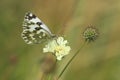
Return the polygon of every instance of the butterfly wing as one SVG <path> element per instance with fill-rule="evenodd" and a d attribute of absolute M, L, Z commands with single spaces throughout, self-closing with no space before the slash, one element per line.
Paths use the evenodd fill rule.
<path fill-rule="evenodd" d="M 33 44 L 40 43 L 51 37 L 53 35 L 46 25 L 37 17 L 33 14 L 31 13 L 26 13 L 25 16 L 23 23 L 23 30 L 22 34 L 21 34 L 24 41 L 28 44 Z"/>

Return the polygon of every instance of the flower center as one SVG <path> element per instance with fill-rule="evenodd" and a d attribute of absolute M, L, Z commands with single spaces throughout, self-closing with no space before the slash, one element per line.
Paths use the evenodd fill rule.
<path fill-rule="evenodd" d="M 55 48 L 55 52 L 59 53 L 59 52 L 63 50 L 64 49 L 60 46 L 58 46 Z"/>

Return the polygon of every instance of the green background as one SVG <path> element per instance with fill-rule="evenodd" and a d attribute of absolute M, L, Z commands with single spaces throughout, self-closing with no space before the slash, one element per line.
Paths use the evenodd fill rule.
<path fill-rule="evenodd" d="M 84 42 L 84 40 L 82 37 L 82 33 L 87 26 L 92 25 L 96 27 L 99 31 L 99 36 L 97 40 L 85 46 L 72 62 L 65 73 L 63 74 L 62 79 L 67 80 L 120 80 L 120 0 L 0 0 L 0 80 L 40 80 L 41 73 L 39 61 L 43 53 L 42 54 L 42 49 L 44 46 L 43 44 L 33 45 L 29 45 L 25 44 L 25 43 L 21 37 L 22 27 L 22 23 L 24 18 L 24 14 L 27 12 L 31 12 L 37 15 L 50 29 L 53 33 L 63 36 L 68 40 L 72 50 L 71 50 L 70 54 L 61 61 L 61 65 L 58 66 L 62 67 L 66 65 L 65 64 L 76 51 Z"/>

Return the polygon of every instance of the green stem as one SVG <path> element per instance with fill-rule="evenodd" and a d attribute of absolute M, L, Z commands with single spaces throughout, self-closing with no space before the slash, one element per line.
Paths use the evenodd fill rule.
<path fill-rule="evenodd" d="M 87 42 L 84 42 L 84 43 L 78 50 L 72 57 L 68 62 L 61 72 L 59 76 L 58 75 L 58 80 L 59 80 L 62 75 L 69 65 L 75 57 L 85 45 Z"/>

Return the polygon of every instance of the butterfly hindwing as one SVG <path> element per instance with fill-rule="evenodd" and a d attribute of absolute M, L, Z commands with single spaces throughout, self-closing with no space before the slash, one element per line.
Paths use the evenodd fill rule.
<path fill-rule="evenodd" d="M 46 25 L 37 17 L 33 14 L 31 13 L 26 13 L 23 23 L 23 28 L 22 37 L 27 44 L 33 44 L 40 43 L 44 41 L 52 36 L 52 34 Z"/>

